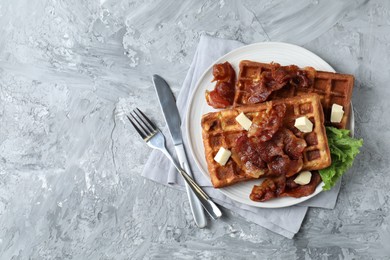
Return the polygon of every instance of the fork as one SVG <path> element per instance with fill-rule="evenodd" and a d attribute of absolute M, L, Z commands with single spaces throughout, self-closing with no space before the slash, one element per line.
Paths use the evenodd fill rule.
<path fill-rule="evenodd" d="M 140 135 L 142 137 L 149 147 L 160 150 L 170 160 L 181 175 L 198 198 L 206 211 L 214 220 L 222 216 L 222 213 L 215 203 L 211 199 L 199 186 L 180 166 L 173 158 L 169 152 L 166 148 L 165 143 L 165 138 L 160 129 L 155 126 L 153 122 L 146 117 L 142 111 L 136 108 L 127 117 L 133 126 Z"/>

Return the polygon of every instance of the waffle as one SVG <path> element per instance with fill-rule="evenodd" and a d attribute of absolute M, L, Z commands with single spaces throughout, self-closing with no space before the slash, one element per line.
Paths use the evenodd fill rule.
<path fill-rule="evenodd" d="M 354 82 L 354 76 L 347 74 L 341 74 L 329 72 L 316 71 L 313 85 L 307 89 L 301 89 L 291 86 L 286 86 L 272 93 L 268 99 L 269 100 L 298 96 L 309 93 L 315 93 L 320 96 L 325 118 L 325 125 L 333 126 L 339 128 L 346 128 L 347 123 L 350 113 L 350 104 Z M 269 71 L 271 68 L 271 64 L 261 63 L 246 60 L 240 61 L 239 72 L 234 103 L 235 106 L 239 106 L 246 105 L 247 96 L 246 96 L 247 90 L 252 83 L 260 78 L 261 73 L 264 71 Z M 342 121 L 339 123 L 330 123 L 331 108 L 334 103 L 341 105 L 344 109 L 344 115 Z"/>
<path fill-rule="evenodd" d="M 205 155 L 212 183 L 215 188 L 224 187 L 241 181 L 258 178 L 263 176 L 253 176 L 244 169 L 240 168 L 234 160 L 230 158 L 225 166 L 222 166 L 213 159 L 221 146 L 227 149 L 231 150 L 237 138 L 243 133 L 247 133 L 235 119 L 238 114 L 242 112 L 251 120 L 256 116 L 266 111 L 267 107 L 283 103 L 286 105 L 286 112 L 283 121 L 283 126 L 289 129 L 296 135 L 304 138 L 307 144 L 303 152 L 303 166 L 302 170 L 311 170 L 322 169 L 330 165 L 331 159 L 325 130 L 324 123 L 324 117 L 319 95 L 314 94 L 308 94 L 297 97 L 275 100 L 259 104 L 242 106 L 210 113 L 203 115 L 202 120 L 202 134 L 205 151 Z M 313 124 L 313 131 L 309 133 L 303 133 L 294 127 L 295 119 L 302 116 L 307 116 Z"/>

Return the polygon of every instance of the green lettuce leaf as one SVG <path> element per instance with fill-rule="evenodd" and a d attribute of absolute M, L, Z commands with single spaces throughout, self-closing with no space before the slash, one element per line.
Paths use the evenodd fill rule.
<path fill-rule="evenodd" d="M 332 164 L 328 167 L 319 171 L 319 172 L 324 183 L 323 190 L 328 190 L 335 185 L 341 176 L 351 167 L 355 157 L 359 153 L 359 149 L 363 144 L 363 139 L 356 139 L 349 136 L 350 131 L 343 129 L 339 129 L 332 127 L 326 127 L 326 131 L 332 160 Z"/>

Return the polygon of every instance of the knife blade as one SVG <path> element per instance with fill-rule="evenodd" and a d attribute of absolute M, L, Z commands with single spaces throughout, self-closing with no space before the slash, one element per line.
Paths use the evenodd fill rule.
<path fill-rule="evenodd" d="M 153 75 L 153 81 L 160 105 L 172 139 L 181 167 L 192 177 L 192 172 L 189 165 L 184 146 L 180 127 L 181 123 L 179 112 L 172 92 L 166 81 L 158 75 Z M 190 204 L 191 209 L 196 225 L 201 228 L 205 227 L 207 224 L 202 205 L 199 200 L 205 198 L 198 198 L 186 183 L 186 189 Z M 222 214 L 218 208 L 214 204 L 211 208 L 203 207 L 210 215 L 214 219 L 219 218 Z"/>

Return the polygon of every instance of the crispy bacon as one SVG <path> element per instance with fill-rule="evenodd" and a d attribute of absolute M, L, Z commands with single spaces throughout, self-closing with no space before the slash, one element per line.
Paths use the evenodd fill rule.
<path fill-rule="evenodd" d="M 310 183 L 306 185 L 299 185 L 294 182 L 295 176 L 287 179 L 285 189 L 280 195 L 280 197 L 293 197 L 297 198 L 305 196 L 307 196 L 313 193 L 318 185 L 321 181 L 321 179 L 320 174 L 316 171 L 312 171 L 312 175 Z"/>
<path fill-rule="evenodd" d="M 252 104 L 266 101 L 272 92 L 280 89 L 284 87 L 292 78 L 294 73 L 293 68 L 296 70 L 298 69 L 295 65 L 283 67 L 276 63 L 273 63 L 270 71 L 263 71 L 260 76 L 260 81 L 254 81 L 252 85 L 249 89 L 250 89 L 250 94 L 248 99 L 248 103 Z"/>
<path fill-rule="evenodd" d="M 310 67 L 303 69 L 303 70 L 294 65 L 286 66 L 281 66 L 277 63 L 272 63 L 270 71 L 264 71 L 262 72 L 258 81 L 253 81 L 252 85 L 248 88 L 249 93 L 247 101 L 248 104 L 253 104 L 258 103 L 265 102 L 272 93 L 287 86 L 292 86 L 300 88 L 308 88 L 313 85 L 315 74 L 315 70 Z"/>
<path fill-rule="evenodd" d="M 214 78 L 213 81 L 217 81 L 214 91 L 206 91 L 206 100 L 208 104 L 214 108 L 225 108 L 230 106 L 233 104 L 235 92 L 235 81 L 236 77 L 235 72 L 229 62 L 226 62 L 221 64 L 217 64 L 213 66 L 213 74 Z"/>
<path fill-rule="evenodd" d="M 255 142 L 257 146 L 257 150 L 261 159 L 267 163 L 270 163 L 277 156 L 283 155 L 284 154 L 283 149 L 283 143 L 278 141 L 276 138 L 274 138 L 268 141 L 264 142 L 259 142 L 258 139 L 253 138 L 253 142 Z"/>
<path fill-rule="evenodd" d="M 299 70 L 299 68 L 298 67 L 294 65 L 286 66 L 280 66 L 279 64 L 275 63 L 271 69 L 271 73 L 274 80 L 280 84 L 284 86 L 285 85 L 292 79 L 293 79 Z"/>
<path fill-rule="evenodd" d="M 299 172 L 300 172 L 303 166 L 303 160 L 301 156 L 300 158 L 296 159 L 297 160 L 293 159 L 290 160 L 289 169 L 285 172 L 286 177 L 290 177 L 295 175 Z"/>
<path fill-rule="evenodd" d="M 237 154 L 238 161 L 242 164 L 244 164 L 249 171 L 261 169 L 265 169 L 264 173 L 266 176 L 279 175 L 285 175 L 288 177 L 293 176 L 301 170 L 303 165 L 302 154 L 304 147 L 306 147 L 306 142 L 302 139 L 296 137 L 292 132 L 285 128 L 281 128 L 273 137 L 273 138 L 265 142 L 260 142 L 259 139 L 253 137 L 249 138 L 243 134 L 236 140 L 235 145 L 232 149 L 233 154 Z M 288 147 L 288 152 L 286 152 L 286 147 Z M 294 157 L 290 155 L 294 153 Z"/>
<path fill-rule="evenodd" d="M 298 137 L 290 130 L 283 125 L 283 121 L 286 111 L 286 105 L 280 105 L 270 106 L 266 111 L 253 119 L 251 128 L 249 130 L 248 134 L 242 134 L 236 139 L 232 148 L 232 158 L 237 164 L 244 168 L 248 174 L 254 177 L 267 176 L 268 178 L 259 186 L 254 186 L 250 198 L 256 201 L 265 201 L 273 198 L 282 196 L 286 186 L 298 188 L 289 180 L 286 185 L 286 179 L 292 178 L 303 168 L 303 151 L 307 145 L 303 137 Z M 298 196 L 298 193 L 290 189 L 289 192 L 295 192 L 293 196 Z M 308 189 L 305 189 L 305 195 Z"/>
<path fill-rule="evenodd" d="M 307 145 L 305 140 L 294 135 L 292 131 L 288 130 L 287 128 L 283 128 L 283 130 L 277 133 L 281 136 L 277 137 L 283 139 L 284 147 L 284 152 L 291 158 L 296 160 L 302 157 L 302 153 L 305 148 Z"/>
<path fill-rule="evenodd" d="M 299 185 L 294 182 L 295 176 L 293 177 L 287 178 L 283 175 L 271 178 L 265 179 L 259 186 L 255 185 L 252 190 L 250 196 L 250 200 L 263 202 L 269 200 L 273 198 L 282 197 L 293 197 L 297 198 L 309 195 L 313 193 L 318 185 L 322 181 L 318 171 L 313 171 L 311 180 L 309 184 L 305 185 Z"/>
<path fill-rule="evenodd" d="M 265 113 L 255 117 L 252 121 L 252 125 L 248 133 L 248 137 L 255 137 L 262 142 L 270 140 L 277 131 L 281 127 L 286 110 L 285 104 L 279 104 L 281 105 L 276 105 L 269 108 Z"/>
<path fill-rule="evenodd" d="M 272 176 L 284 175 L 288 177 L 294 175 L 302 169 L 303 164 L 302 153 L 306 145 L 305 140 L 297 137 L 287 128 L 281 127 L 286 109 L 286 105 L 271 106 L 265 113 L 258 116 L 253 119 L 251 128 L 249 129 L 248 136 L 244 134 L 237 139 L 233 148 L 233 157 L 237 159 L 238 163 L 245 166 L 247 171 L 254 172 L 259 169 L 264 169 L 261 175 Z"/>
<path fill-rule="evenodd" d="M 283 175 L 282 175 L 272 178 L 268 178 L 263 181 L 259 186 L 256 185 L 254 186 L 250 195 L 250 199 L 254 201 L 259 201 L 261 202 L 269 200 L 273 198 L 280 197 L 284 190 L 286 185 L 286 177 Z"/>
<path fill-rule="evenodd" d="M 255 143 L 250 140 L 245 134 L 243 134 L 237 138 L 235 146 L 232 149 L 232 157 L 237 156 L 238 159 L 240 163 L 241 164 L 245 165 L 247 171 L 254 172 L 258 172 L 259 170 L 263 170 L 267 168 L 266 164 L 262 159 L 257 148 Z"/>
<path fill-rule="evenodd" d="M 293 78 L 290 79 L 289 83 L 295 87 L 302 88 L 306 89 L 311 87 L 314 81 L 315 75 L 316 72 L 314 68 L 310 67 L 307 67 L 303 70 L 298 70 Z"/>
<path fill-rule="evenodd" d="M 268 166 L 269 171 L 269 175 L 277 174 L 281 174 L 281 172 L 288 177 L 293 176 L 301 170 L 303 165 L 302 154 L 303 151 L 306 146 L 306 143 L 304 139 L 296 137 L 291 131 L 285 128 L 281 128 L 274 136 L 271 140 L 259 144 L 260 155 L 265 162 L 272 162 L 276 156 L 282 157 L 284 159 L 278 158 L 277 161 Z"/>
<path fill-rule="evenodd" d="M 285 175 L 288 171 L 290 167 L 290 162 L 291 162 L 290 158 L 286 155 L 279 155 L 275 157 L 274 158 L 267 166 L 268 166 L 268 175 Z"/>
<path fill-rule="evenodd" d="M 254 186 L 250 198 L 255 201 L 265 201 L 277 197 L 285 196 L 285 189 L 287 189 L 288 194 L 292 194 L 292 196 L 297 197 L 306 196 L 312 193 L 318 184 L 315 178 L 312 184 L 304 188 L 294 183 L 293 180 L 298 172 L 302 169 L 303 163 L 303 151 L 307 144 L 304 139 L 296 136 L 289 129 L 282 127 L 274 134 L 270 140 L 263 142 L 257 141 L 257 151 L 262 160 L 267 163 L 267 167 L 266 176 L 270 176 L 259 186 Z"/>
<path fill-rule="evenodd" d="M 261 82 L 254 82 L 249 88 L 249 90 L 251 94 L 248 98 L 247 104 L 253 104 L 260 103 L 266 101 L 273 91 L 271 89 L 267 89 L 265 85 Z"/>
<path fill-rule="evenodd" d="M 206 91 L 206 100 L 208 104 L 214 108 L 225 108 L 231 105 L 231 103 L 226 99 L 222 96 L 218 94 L 219 93 L 215 90 L 214 90 L 210 92 Z"/>

